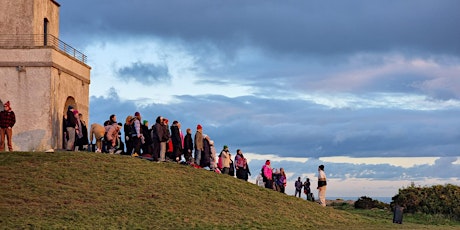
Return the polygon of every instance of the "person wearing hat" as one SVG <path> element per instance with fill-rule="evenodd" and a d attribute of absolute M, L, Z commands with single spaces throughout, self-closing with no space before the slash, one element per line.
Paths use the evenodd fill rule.
<path fill-rule="evenodd" d="M 204 151 L 203 136 L 202 131 L 202 127 L 199 123 L 197 126 L 197 130 L 195 134 L 194 140 L 195 154 L 195 164 L 200 165 L 202 151 Z"/>
<path fill-rule="evenodd" d="M 7 143 L 9 151 L 11 152 L 13 151 L 12 142 L 12 128 L 16 122 L 15 115 L 10 106 L 10 102 L 8 100 L 4 105 L 4 110 L 0 112 L 0 138 L 1 136 L 0 145 L 0 151 L 4 151 L 5 147 L 5 135 L 7 139 Z"/>
<path fill-rule="evenodd" d="M 147 120 L 143 120 L 141 127 L 141 131 L 143 136 L 141 138 L 142 157 L 148 159 L 152 159 L 153 149 L 153 142 L 150 128 L 149 127 L 149 123 Z"/>

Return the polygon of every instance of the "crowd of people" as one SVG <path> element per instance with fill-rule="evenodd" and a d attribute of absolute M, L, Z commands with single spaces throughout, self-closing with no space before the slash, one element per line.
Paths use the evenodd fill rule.
<path fill-rule="evenodd" d="M 123 154 L 158 162 L 175 162 L 189 165 L 199 168 L 207 168 L 218 173 L 230 175 L 247 181 L 251 173 L 246 159 L 241 149 L 237 149 L 235 157 L 233 160 L 228 146 L 224 145 L 219 155 L 217 156 L 215 145 L 210 136 L 203 133 L 203 127 L 198 123 L 193 138 L 191 129 L 187 127 L 185 135 L 182 131 L 180 121 L 174 121 L 169 126 L 169 120 L 161 116 L 157 117 L 154 124 L 150 126 L 148 120 L 142 120 L 141 114 L 137 112 L 126 117 L 124 124 L 117 121 L 116 115 L 112 114 L 106 122 L 102 125 L 96 123 L 91 125 L 89 139 L 86 124 L 82 119 L 82 115 L 70 105 L 67 114 L 64 120 L 65 124 L 66 149 L 70 151 L 79 150 L 84 150 L 114 154 Z M 256 184 L 285 194 L 287 178 L 284 168 L 272 169 L 270 160 L 267 160 L 256 180 Z M 315 199 L 311 191 L 309 177 L 304 183 L 299 176 L 295 184 L 295 196 L 301 197 L 302 188 L 307 200 L 314 201 Z M 326 179 L 323 164 L 318 167 L 318 187 L 320 204 L 325 206 Z M 121 133 L 122 128 L 124 132 L 124 138 Z M 96 144 L 92 144 L 95 138 Z"/>
<path fill-rule="evenodd" d="M 64 133 L 66 150 L 71 151 L 79 150 L 129 155 L 157 162 L 176 162 L 191 165 L 195 167 L 206 168 L 216 172 L 233 176 L 247 181 L 250 175 L 250 170 L 246 159 L 241 149 L 237 149 L 234 160 L 228 148 L 225 144 L 217 157 L 215 145 L 210 136 L 203 133 L 203 128 L 199 123 L 196 128 L 196 132 L 192 137 L 192 130 L 188 127 L 184 136 L 180 121 L 174 121 L 169 126 L 169 120 L 161 116 L 157 117 L 154 124 L 150 126 L 148 120 L 143 120 L 139 112 L 134 113 L 134 116 L 127 116 L 124 124 L 118 122 L 115 114 L 110 115 L 109 119 L 102 125 L 95 123 L 90 126 L 89 137 L 86 122 L 82 120 L 82 115 L 75 109 L 70 105 L 64 118 Z M 120 133 L 123 128 L 124 136 Z M 96 144 L 92 144 L 94 139 Z"/>
<path fill-rule="evenodd" d="M 185 136 L 181 129 L 181 122 L 173 121 L 170 127 L 168 119 L 161 116 L 157 117 L 154 124 L 150 127 L 147 120 L 142 120 L 139 112 L 126 117 L 124 124 L 118 122 L 115 114 L 110 115 L 109 119 L 102 125 L 95 123 L 91 125 L 89 139 L 86 122 L 82 119 L 83 115 L 69 105 L 63 120 L 64 148 L 69 151 L 89 151 L 129 155 L 158 162 L 174 161 L 200 168 L 208 168 L 212 171 L 232 176 L 247 181 L 251 174 L 248 163 L 241 150 L 237 149 L 234 161 L 226 144 L 217 157 L 214 141 L 207 135 L 203 133 L 203 128 L 199 123 L 193 138 L 191 129 L 187 127 Z M 256 180 L 256 184 L 285 194 L 287 179 L 284 168 L 272 170 L 271 161 L 267 160 Z M 11 138 L 12 134 L 12 128 L 15 123 L 15 115 L 8 100 L 3 106 L 4 110 L 0 111 L 0 151 L 4 150 L 6 137 L 9 151 L 13 151 Z M 319 165 L 318 170 L 318 187 L 320 204 L 326 206 L 325 196 L 326 190 L 326 176 L 324 172 L 324 165 Z M 302 187 L 308 200 L 314 201 L 314 196 L 311 192 L 309 177 L 304 183 L 299 176 L 295 184 L 295 196 L 301 197 Z M 124 139 L 121 133 L 122 127 L 124 131 Z M 94 138 L 97 144 L 92 144 Z"/>
<path fill-rule="evenodd" d="M 260 173 L 256 180 L 257 185 L 283 193 L 285 193 L 286 181 L 286 174 L 284 168 L 276 169 L 272 169 L 270 160 L 267 160 L 262 168 Z M 306 178 L 305 182 L 301 182 L 301 176 L 294 182 L 295 190 L 294 196 L 301 198 L 302 188 L 307 200 L 312 201 L 316 201 L 310 187 L 311 183 L 309 178 Z M 326 192 L 326 176 L 324 172 L 324 165 L 320 165 L 318 168 L 318 190 L 319 202 L 322 206 L 326 206 L 326 198 L 325 200 Z"/>

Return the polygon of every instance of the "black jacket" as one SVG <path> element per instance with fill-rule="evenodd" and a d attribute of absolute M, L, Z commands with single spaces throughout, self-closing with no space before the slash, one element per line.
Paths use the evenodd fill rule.
<path fill-rule="evenodd" d="M 182 147 L 182 141 L 180 135 L 179 129 L 178 126 L 174 125 L 173 125 L 170 127 L 171 131 L 171 138 L 173 145 L 173 146 L 178 147 Z"/>
<path fill-rule="evenodd" d="M 67 122 L 66 127 L 71 127 L 75 128 L 76 124 L 76 119 L 72 111 L 68 110 L 67 113 Z"/>
<path fill-rule="evenodd" d="M 184 150 L 193 150 L 194 146 L 193 145 L 192 135 L 188 133 L 187 133 L 185 137 L 184 138 Z"/>

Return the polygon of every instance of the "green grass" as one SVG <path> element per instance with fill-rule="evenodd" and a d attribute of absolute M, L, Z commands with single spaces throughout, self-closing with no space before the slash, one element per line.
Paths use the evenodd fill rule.
<path fill-rule="evenodd" d="M 444 225 L 405 220 L 403 225 L 392 224 L 391 214 L 374 216 L 348 210 L 338 210 L 331 207 L 324 208 L 314 203 L 259 187 L 254 184 L 204 170 L 173 163 L 155 163 L 125 156 L 78 152 L 35 153 L 21 152 L 0 153 L 0 229 L 7 229 L 316 229 L 454 229 L 460 227 L 449 222 Z"/>

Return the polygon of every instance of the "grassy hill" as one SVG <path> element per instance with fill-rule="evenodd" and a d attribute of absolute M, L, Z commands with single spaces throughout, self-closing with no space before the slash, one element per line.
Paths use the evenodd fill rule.
<path fill-rule="evenodd" d="M 99 154 L 101 153 L 71 152 L 41 153 L 14 152 L 16 153 L 0 153 L 0 228 L 5 229 L 182 229 L 380 229 L 434 229 L 455 228 L 450 226 L 440 226 L 405 223 L 401 225 L 393 224 L 391 218 L 374 218 L 370 216 L 359 215 L 329 207 L 324 208 L 317 204 L 259 187 L 254 184 L 205 170 L 173 163 L 156 163 L 126 156 Z"/>

